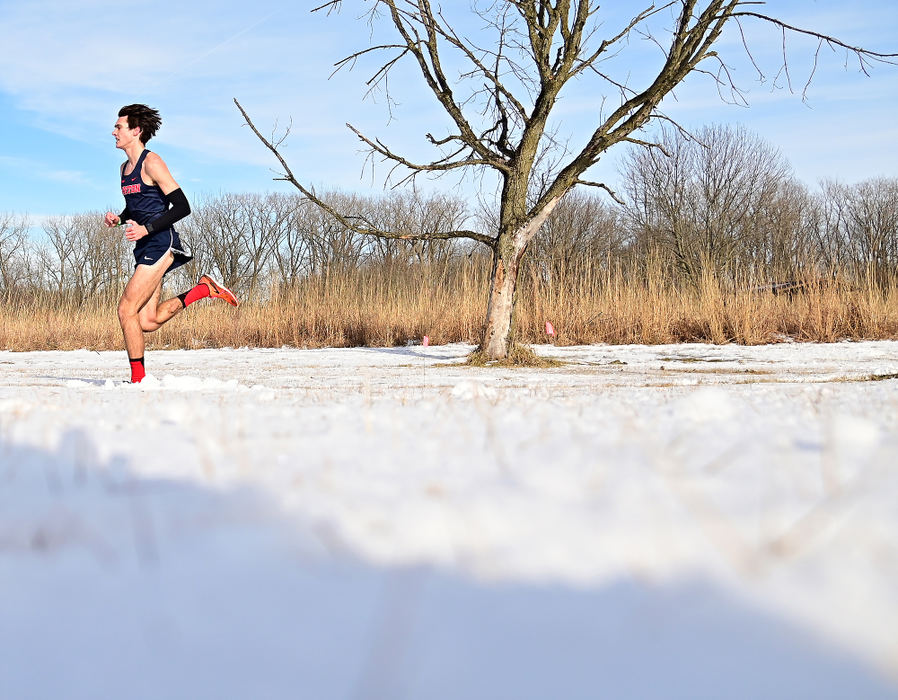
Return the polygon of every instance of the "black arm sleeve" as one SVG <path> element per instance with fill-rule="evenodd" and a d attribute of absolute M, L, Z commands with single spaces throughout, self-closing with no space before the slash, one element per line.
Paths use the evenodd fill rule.
<path fill-rule="evenodd" d="M 172 206 L 158 217 L 144 226 L 149 234 L 158 231 L 168 229 L 175 223 L 190 214 L 191 211 L 189 203 L 181 188 L 177 188 L 166 196 Z"/>
<path fill-rule="evenodd" d="M 132 215 L 130 211 L 127 206 L 126 206 L 119 216 L 120 223 L 123 223 L 128 220 L 132 218 Z"/>

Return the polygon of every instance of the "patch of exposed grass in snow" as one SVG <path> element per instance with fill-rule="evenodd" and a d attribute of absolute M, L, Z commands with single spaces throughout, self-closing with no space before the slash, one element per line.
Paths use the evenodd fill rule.
<path fill-rule="evenodd" d="M 898 373 L 890 373 L 886 374 L 874 374 L 870 375 L 865 379 L 860 381 L 882 381 L 887 380 L 898 379 Z"/>
<path fill-rule="evenodd" d="M 518 368 L 527 367 L 544 369 L 545 368 L 562 367 L 569 363 L 554 358 L 537 355 L 533 350 L 523 345 L 513 344 L 509 350 L 507 357 L 499 360 L 491 360 L 479 349 L 471 353 L 464 364 L 468 366 L 479 367 L 513 367 Z"/>

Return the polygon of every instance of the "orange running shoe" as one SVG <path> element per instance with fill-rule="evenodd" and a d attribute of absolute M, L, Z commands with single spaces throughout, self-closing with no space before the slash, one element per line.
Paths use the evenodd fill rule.
<path fill-rule="evenodd" d="M 210 296 L 214 298 L 219 298 L 236 307 L 239 303 L 235 295 L 226 287 L 217 283 L 209 275 L 203 274 L 199 280 L 199 284 L 204 284 L 209 288 Z"/>

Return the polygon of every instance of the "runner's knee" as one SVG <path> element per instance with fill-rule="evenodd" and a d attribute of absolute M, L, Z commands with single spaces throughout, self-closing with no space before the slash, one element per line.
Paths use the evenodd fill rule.
<path fill-rule="evenodd" d="M 126 297 L 123 296 L 120 301 L 118 307 L 118 316 L 121 322 L 137 315 L 138 311 L 135 304 Z"/>

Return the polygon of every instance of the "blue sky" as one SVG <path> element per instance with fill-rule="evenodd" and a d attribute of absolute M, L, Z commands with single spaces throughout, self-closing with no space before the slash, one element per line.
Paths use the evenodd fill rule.
<path fill-rule="evenodd" d="M 364 99 L 373 61 L 329 78 L 334 62 L 386 34 L 359 17 L 369 3 L 345 0 L 338 15 L 308 12 L 322 1 L 255 0 L 251 3 L 159 0 L 151 5 L 92 0 L 0 0 L 0 212 L 24 213 L 39 221 L 44 216 L 121 208 L 116 168 L 123 159 L 110 134 L 120 105 L 141 101 L 161 110 L 164 126 L 149 146 L 163 157 L 190 199 L 226 191 L 242 192 L 291 191 L 285 183 L 272 182 L 276 163 L 243 124 L 231 98 L 237 97 L 265 132 L 293 121 L 285 153 L 297 175 L 315 187 L 381 193 L 384 167 L 365 171 L 359 143 L 344 125 L 347 121 L 421 161 L 428 157 L 425 133 L 439 134 L 447 121 L 410 65 L 392 83 L 398 103 L 390 113 L 383 99 Z M 824 50 L 805 102 L 800 98 L 817 44 L 792 37 L 787 44 L 795 93 L 759 81 L 742 48 L 738 32 L 731 31 L 718 46 L 748 98 L 750 108 L 724 104 L 710 80 L 696 75 L 663 104 L 667 114 L 689 128 L 711 123 L 741 123 L 782 151 L 801 180 L 812 186 L 823 176 L 853 182 L 876 176 L 898 177 L 898 66 L 876 66 L 868 78 L 843 53 Z M 898 52 L 898 4 L 891 0 L 779 0 L 762 9 L 789 22 L 839 36 L 848 43 L 882 51 Z M 584 79 L 558 104 L 558 130 L 574 146 L 595 124 L 601 96 L 595 83 Z M 658 49 L 635 37 L 608 66 L 636 83 L 657 63 Z M 744 25 L 757 62 L 772 77 L 781 62 L 782 36 L 770 26 L 750 22 Z M 612 150 L 589 176 L 616 186 L 621 150 Z M 419 182 L 423 189 L 452 189 L 455 179 Z M 607 16 L 606 26 L 610 34 L 624 17 Z M 485 184 L 461 183 L 462 194 Z M 465 29 L 476 35 L 477 26 L 465 23 Z M 469 6 L 461 1 L 448 12 Z"/>

